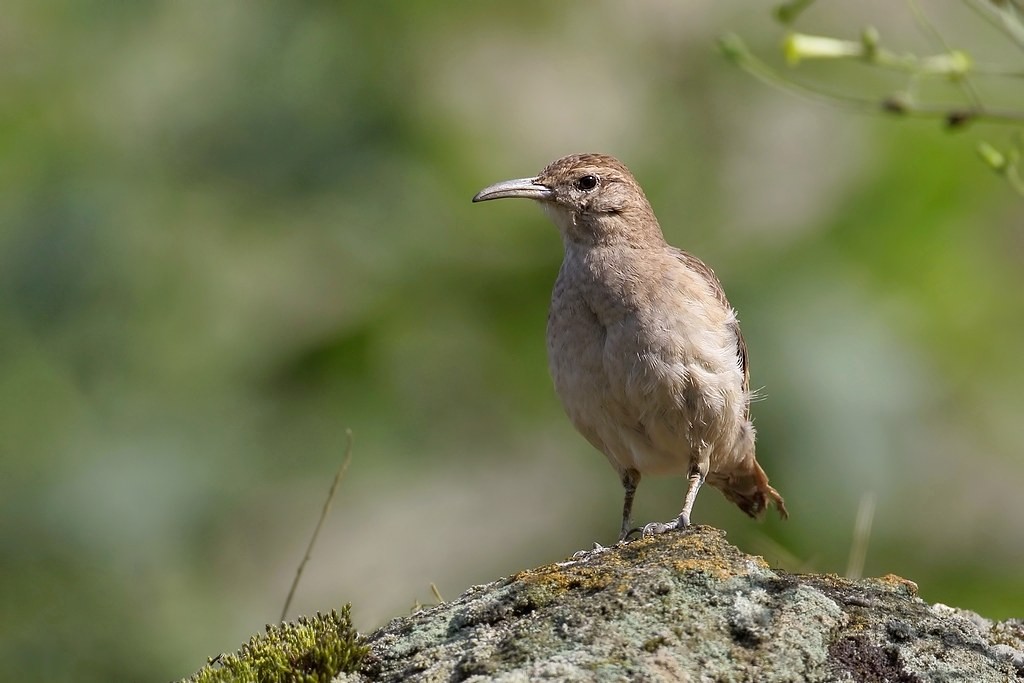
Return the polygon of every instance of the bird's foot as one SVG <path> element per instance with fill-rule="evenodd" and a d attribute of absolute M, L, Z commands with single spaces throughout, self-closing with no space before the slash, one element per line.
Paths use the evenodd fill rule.
<path fill-rule="evenodd" d="M 642 532 L 644 538 L 676 530 L 683 530 L 690 526 L 690 522 L 687 515 L 681 515 L 674 520 L 665 523 L 655 522 L 649 523 L 643 527 Z"/>
<path fill-rule="evenodd" d="M 595 541 L 591 550 L 580 550 L 573 554 L 570 560 L 581 560 L 586 558 L 593 554 L 597 554 L 609 550 L 609 548 Z"/>
<path fill-rule="evenodd" d="M 639 527 L 633 527 L 621 533 L 616 545 L 617 546 L 621 546 L 629 542 L 634 535 L 643 535 L 643 529 Z"/>

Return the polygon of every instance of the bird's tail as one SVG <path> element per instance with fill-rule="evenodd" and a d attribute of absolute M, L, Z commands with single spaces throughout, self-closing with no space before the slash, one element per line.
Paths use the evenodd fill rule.
<path fill-rule="evenodd" d="M 786 519 L 788 515 L 784 500 L 777 490 L 770 485 L 768 477 L 757 461 L 755 454 L 755 428 L 748 420 L 743 426 L 733 446 L 731 458 L 709 472 L 707 478 L 708 482 L 723 492 L 724 496 L 751 517 L 758 518 L 770 504 L 774 504 L 781 518 Z"/>
<path fill-rule="evenodd" d="M 781 518 L 786 519 L 788 515 L 784 500 L 777 490 L 772 487 L 767 476 L 752 454 L 739 468 L 730 473 L 720 482 L 714 482 L 726 497 L 751 517 L 758 519 L 771 502 L 776 508 Z"/>

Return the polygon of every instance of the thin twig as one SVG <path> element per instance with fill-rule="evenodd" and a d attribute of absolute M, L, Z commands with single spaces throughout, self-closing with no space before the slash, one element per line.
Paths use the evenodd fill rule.
<path fill-rule="evenodd" d="M 1013 78 L 1017 79 L 1024 78 L 1024 70 L 1013 67 L 991 63 L 974 62 L 971 66 L 971 72 L 979 76 L 1005 78 Z"/>
<path fill-rule="evenodd" d="M 1024 123 L 1024 111 L 1010 110 L 952 104 L 929 105 L 917 103 L 905 97 L 892 96 L 879 101 L 828 91 L 784 76 L 753 54 L 742 40 L 733 33 L 720 38 L 719 45 L 724 54 L 746 72 L 767 84 L 812 100 L 841 105 L 849 109 L 864 112 L 884 112 L 910 118 L 941 119 L 951 128 L 961 128 L 970 123 L 981 121 L 1019 125 Z"/>
<path fill-rule="evenodd" d="M 1002 7 L 991 0 L 965 0 L 966 4 L 977 13 L 1001 30 L 1020 47 L 1024 50 L 1024 25 L 1016 11 L 1015 3 L 1009 3 L 1008 7 Z"/>
<path fill-rule="evenodd" d="M 1008 168 L 1007 173 L 1007 179 L 1013 189 L 1020 195 L 1024 196 L 1024 179 L 1022 177 L 1017 165 L 1016 164 Z"/>
<path fill-rule="evenodd" d="M 321 513 L 306 550 L 305 554 L 298 567 L 282 610 L 280 621 L 284 621 L 290 606 L 302 574 L 306 565 L 310 559 L 319 533 L 327 516 L 337 489 L 346 472 L 351 460 L 352 454 L 353 435 L 351 429 L 346 429 L 346 446 L 343 461 L 336 473 L 323 506 Z"/>
<path fill-rule="evenodd" d="M 921 9 L 917 0 L 907 0 L 908 5 L 915 20 L 920 27 L 941 50 L 948 54 L 954 54 L 953 49 L 939 30 L 926 14 Z M 954 80 L 973 107 L 978 108 L 983 107 L 980 97 L 966 73 Z"/>
<path fill-rule="evenodd" d="M 878 104 L 869 100 L 854 97 L 835 92 L 830 92 L 787 78 L 752 53 L 737 34 L 727 34 L 719 38 L 719 46 L 724 55 L 749 74 L 766 84 L 815 101 L 823 101 L 831 104 L 840 103 L 864 111 L 878 111 Z"/>
<path fill-rule="evenodd" d="M 987 108 L 964 107 L 950 104 L 927 105 L 902 101 L 894 98 L 889 98 L 882 103 L 885 111 L 890 113 L 913 118 L 930 119 L 942 119 L 950 128 L 960 128 L 971 122 L 984 121 L 992 123 L 1013 124 L 1019 125 L 1024 124 L 1024 111 Z"/>
<path fill-rule="evenodd" d="M 815 2 L 815 0 L 790 0 L 790 1 L 776 7 L 774 12 L 777 20 L 784 24 L 790 24 L 796 21 L 797 18 Z"/>
<path fill-rule="evenodd" d="M 980 157 L 992 170 L 1006 179 L 1014 191 L 1024 196 L 1024 182 L 1020 170 L 1020 163 L 1024 146 L 1024 135 L 1018 134 L 1013 137 L 1013 146 L 1004 151 L 998 149 L 987 142 L 978 143 L 977 151 Z"/>

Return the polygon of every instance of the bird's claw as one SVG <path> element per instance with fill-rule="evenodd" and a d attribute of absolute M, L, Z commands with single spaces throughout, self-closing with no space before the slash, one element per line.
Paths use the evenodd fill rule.
<path fill-rule="evenodd" d="M 625 532 L 621 534 L 616 544 L 618 546 L 624 545 L 629 542 L 631 538 L 635 535 L 643 535 L 643 529 L 639 527 L 634 527 Z"/>
<path fill-rule="evenodd" d="M 674 521 L 666 523 L 655 522 L 649 523 L 643 527 L 642 536 L 645 538 L 664 533 L 675 529 L 677 525 Z"/>
<path fill-rule="evenodd" d="M 656 522 L 649 523 L 644 526 L 642 530 L 642 537 L 645 538 L 675 530 L 683 530 L 690 526 L 689 518 L 682 515 L 676 519 L 666 523 Z"/>
<path fill-rule="evenodd" d="M 607 551 L 609 548 L 597 542 L 593 542 L 593 548 L 589 550 L 580 550 L 573 554 L 570 559 L 573 561 L 577 561 L 585 559 L 591 555 Z"/>

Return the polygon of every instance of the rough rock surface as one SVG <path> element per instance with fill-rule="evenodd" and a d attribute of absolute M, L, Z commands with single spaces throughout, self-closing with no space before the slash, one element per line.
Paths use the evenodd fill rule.
<path fill-rule="evenodd" d="M 830 575 L 801 575 L 770 569 L 761 558 L 746 555 L 725 541 L 723 531 L 696 526 L 689 531 L 635 541 L 623 546 L 580 553 L 576 557 L 470 589 L 457 599 L 393 621 L 367 637 L 371 650 L 360 674 L 341 675 L 336 681 L 699 681 L 780 681 L 1003 682 L 1024 680 L 1024 620 L 993 623 L 972 613 L 919 600 L 914 583 L 895 576 L 853 581 Z"/>

